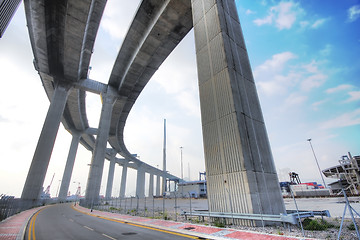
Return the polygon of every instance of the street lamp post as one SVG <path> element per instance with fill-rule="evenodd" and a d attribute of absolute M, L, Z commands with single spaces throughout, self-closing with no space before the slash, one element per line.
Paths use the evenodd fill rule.
<path fill-rule="evenodd" d="M 309 142 L 309 143 L 311 147 L 316 163 L 321 177 L 325 188 L 327 188 L 326 184 L 323 177 L 322 172 L 321 172 L 319 164 L 316 156 L 312 145 L 311 142 L 312 139 L 310 138 L 306 140 Z"/>

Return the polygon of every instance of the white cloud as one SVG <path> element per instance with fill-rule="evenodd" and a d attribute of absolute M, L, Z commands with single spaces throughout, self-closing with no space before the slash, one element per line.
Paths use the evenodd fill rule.
<path fill-rule="evenodd" d="M 267 60 L 259 66 L 255 68 L 254 72 L 254 76 L 257 82 L 260 91 L 268 95 L 272 95 L 285 93 L 289 85 L 292 85 L 295 80 L 299 79 L 296 73 L 291 72 L 286 75 L 282 75 L 282 72 L 287 63 L 292 59 L 298 58 L 297 56 L 290 52 L 285 52 L 273 55 L 271 59 Z"/>
<path fill-rule="evenodd" d="M 246 10 L 246 15 L 250 15 L 255 13 L 255 12 L 249 9 Z"/>
<path fill-rule="evenodd" d="M 308 77 L 303 81 L 301 85 L 301 89 L 305 91 L 309 91 L 315 88 L 319 87 L 324 84 L 327 78 L 327 75 L 321 73 L 317 73 L 317 74 L 312 75 Z"/>
<path fill-rule="evenodd" d="M 351 112 L 345 113 L 335 118 L 324 122 L 320 124 L 321 128 L 324 129 L 338 128 L 356 125 L 360 125 L 360 109 L 357 109 Z"/>
<path fill-rule="evenodd" d="M 303 79 L 304 79 L 301 83 L 301 90 L 305 91 L 309 91 L 315 88 L 322 86 L 325 82 L 327 78 L 327 75 L 323 74 L 318 68 L 318 64 L 314 59 L 311 63 L 303 65 L 302 68 L 306 71 L 304 72 L 303 73 Z"/>
<path fill-rule="evenodd" d="M 352 88 L 354 86 L 347 84 L 341 84 L 343 85 L 339 85 L 336 87 L 327 89 L 326 92 L 327 93 L 329 94 L 345 90 Z"/>
<path fill-rule="evenodd" d="M 320 49 L 320 54 L 323 56 L 329 56 L 331 53 L 333 48 L 331 44 L 327 44 L 321 51 Z"/>
<path fill-rule="evenodd" d="M 260 19 L 256 19 L 253 21 L 256 25 L 260 26 L 266 24 L 272 24 L 273 20 L 273 14 L 271 14 L 269 15 L 264 18 Z"/>
<path fill-rule="evenodd" d="M 360 101 L 360 91 L 351 91 L 347 93 L 350 95 L 350 98 L 345 101 L 346 102 Z"/>
<path fill-rule="evenodd" d="M 269 72 L 269 71 L 276 72 L 281 72 L 285 65 L 289 60 L 297 58 L 297 56 L 291 52 L 284 52 L 282 53 L 281 53 L 273 55 L 271 59 L 267 60 L 261 65 L 257 67 L 256 68 L 254 72 L 255 75 L 259 74 L 259 73 L 264 71 Z"/>
<path fill-rule="evenodd" d="M 353 22 L 357 20 L 360 16 L 360 5 L 355 5 L 351 7 L 348 10 L 348 19 L 346 19 L 350 22 Z"/>
<path fill-rule="evenodd" d="M 301 75 L 295 72 L 291 72 L 286 75 L 276 74 L 278 75 L 270 75 L 266 77 L 266 73 L 262 78 L 256 78 L 259 80 L 257 84 L 258 87 L 260 92 L 264 93 L 269 96 L 274 95 L 279 95 L 287 93 L 290 87 L 294 86 L 301 79 Z"/>
<path fill-rule="evenodd" d="M 100 27 L 110 34 L 111 37 L 115 39 L 123 39 L 125 36 L 132 20 L 137 7 L 141 0 L 137 0 L 135 1 L 123 1 L 120 5 L 118 1 L 108 1 L 102 18 Z"/>
<path fill-rule="evenodd" d="M 324 103 L 328 102 L 328 99 L 326 99 L 316 102 L 312 103 L 312 106 L 314 110 L 318 110 L 319 106 L 324 104 Z"/>
<path fill-rule="evenodd" d="M 291 108 L 295 106 L 301 105 L 303 103 L 307 100 L 307 96 L 301 95 L 297 93 L 291 93 L 290 96 L 285 99 L 284 106 L 286 108 Z"/>
<path fill-rule="evenodd" d="M 298 4 L 291 2 L 280 2 L 279 4 L 270 8 L 267 16 L 261 19 L 256 19 L 255 18 L 254 23 L 259 26 L 266 24 L 270 24 L 269 25 L 274 23 L 276 27 L 280 30 L 285 29 L 290 29 L 293 25 L 295 22 L 298 15 L 303 11 L 298 5 Z"/>
<path fill-rule="evenodd" d="M 323 19 L 319 19 L 314 22 L 311 26 L 312 29 L 316 29 L 322 26 L 325 22 L 329 20 L 329 18 L 321 18 Z"/>

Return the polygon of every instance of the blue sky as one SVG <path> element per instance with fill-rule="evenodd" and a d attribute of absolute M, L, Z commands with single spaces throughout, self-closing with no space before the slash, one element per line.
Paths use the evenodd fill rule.
<path fill-rule="evenodd" d="M 241 22 L 256 82 L 269 135 L 275 162 L 279 169 L 290 169 L 299 173 L 304 180 L 319 179 L 318 174 L 311 169 L 314 165 L 314 160 L 311 154 L 311 150 L 306 139 L 311 137 L 321 167 L 325 168 L 336 164 L 340 156 L 344 155 L 349 151 L 356 156 L 360 153 L 360 61 L 359 57 L 360 49 L 360 1 L 236 1 Z"/>
<path fill-rule="evenodd" d="M 321 168 L 327 168 L 337 164 L 340 157 L 349 151 L 354 155 L 360 155 L 360 30 L 360 1 L 332 1 L 318 0 L 296 1 L 236 1 L 240 19 L 264 115 L 275 162 L 281 180 L 287 180 L 287 172 L 292 171 L 298 172 L 302 181 L 321 181 L 307 138 L 311 138 Z M 183 146 L 184 176 L 196 180 L 200 171 L 204 171 L 204 161 L 194 39 L 192 30 L 164 63 L 145 88 L 130 114 L 125 129 L 125 143 L 131 152 L 139 154 L 140 159 L 155 166 L 162 164 L 163 119 L 167 118 L 167 147 L 168 171 L 180 177 L 180 146 Z M 3 92 L 0 96 L 0 129 L 2 136 L 0 143 L 0 193 L 20 196 L 49 104 L 38 75 L 32 65 L 33 58 L 28 37 L 22 4 L 0 42 L 0 66 Z M 90 78 L 106 83 L 119 49 L 138 5 L 139 1 L 109 0 L 100 27 L 91 62 Z M 44 184 L 46 188 L 55 172 L 51 193 L 55 197 L 62 174 L 71 140 L 69 133 L 60 127 Z M 75 192 L 78 182 L 85 189 L 91 154 L 83 148 L 79 147 L 69 191 Z M 101 106 L 98 95 L 87 93 L 87 110 L 91 127 L 97 127 Z M 135 195 L 135 171 L 129 170 L 127 195 Z M 119 191 L 121 167 L 116 166 L 113 195 L 117 195 Z M 104 171 L 101 192 L 105 192 L 108 163 L 106 161 Z M 16 92 L 8 91 L 16 86 Z"/>

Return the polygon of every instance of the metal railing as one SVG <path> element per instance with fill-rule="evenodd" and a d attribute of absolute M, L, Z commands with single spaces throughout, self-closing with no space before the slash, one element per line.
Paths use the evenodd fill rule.
<path fill-rule="evenodd" d="M 180 214 L 186 216 L 194 216 L 216 218 L 250 220 L 269 222 L 276 222 L 289 223 L 294 225 L 298 224 L 300 218 L 314 217 L 316 215 L 321 216 L 325 216 L 330 217 L 330 212 L 326 210 L 324 211 L 292 211 L 291 213 L 285 214 L 276 215 L 262 214 L 236 213 L 209 212 L 205 211 L 194 211 L 188 212 L 184 211 Z"/>

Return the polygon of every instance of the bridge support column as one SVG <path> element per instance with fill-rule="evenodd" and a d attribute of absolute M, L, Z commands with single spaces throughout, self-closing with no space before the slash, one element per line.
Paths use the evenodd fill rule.
<path fill-rule="evenodd" d="M 108 139 L 112 112 L 116 97 L 110 92 L 114 91 L 108 85 L 107 93 L 101 95 L 103 104 L 102 103 L 102 107 L 97 136 L 91 162 L 90 167 L 86 189 L 85 201 L 88 206 L 98 205 L 99 200 L 99 196 L 101 184 L 104 163 L 107 143 Z"/>
<path fill-rule="evenodd" d="M 281 194 L 275 167 L 255 85 L 234 0 L 218 0 L 214 1 L 202 0 L 192 0 L 193 21 L 195 38 L 202 122 L 209 205 L 210 211 L 219 212 L 231 212 L 277 214 L 286 212 Z"/>
<path fill-rule="evenodd" d="M 45 177 L 58 130 L 63 113 L 70 90 L 70 85 L 66 85 L 58 83 L 55 88 L 45 121 L 43 126 L 31 164 L 29 170 L 25 183 L 21 197 L 24 200 L 28 200 L 30 205 L 35 205 L 40 197 Z"/>
<path fill-rule="evenodd" d="M 113 183 L 114 174 L 115 166 L 115 159 L 116 153 L 117 152 L 113 151 L 111 156 L 109 168 L 108 175 L 106 191 L 105 198 L 110 200 L 112 191 Z"/>
<path fill-rule="evenodd" d="M 121 181 L 120 188 L 120 192 L 119 196 L 120 198 L 124 198 L 125 196 L 126 185 L 127 173 L 127 163 L 124 163 L 122 171 Z"/>
<path fill-rule="evenodd" d="M 149 182 L 149 189 L 148 196 L 151 197 L 154 195 L 154 174 L 152 173 L 150 173 Z"/>
<path fill-rule="evenodd" d="M 161 179 L 160 175 L 156 175 L 156 196 L 160 196 L 161 189 L 160 182 L 161 182 L 160 179 L 161 181 L 160 177 Z"/>
<path fill-rule="evenodd" d="M 71 178 L 74 164 L 77 151 L 79 142 L 80 141 L 81 133 L 76 132 L 72 132 L 72 140 L 68 155 L 66 164 L 63 175 L 59 192 L 58 201 L 62 202 L 66 201 L 67 195 L 69 188 Z"/>
<path fill-rule="evenodd" d="M 144 198 L 145 196 L 145 187 L 144 189 L 145 183 L 145 172 L 144 168 L 140 165 L 137 170 L 136 190 L 136 194 L 138 198 Z"/>

